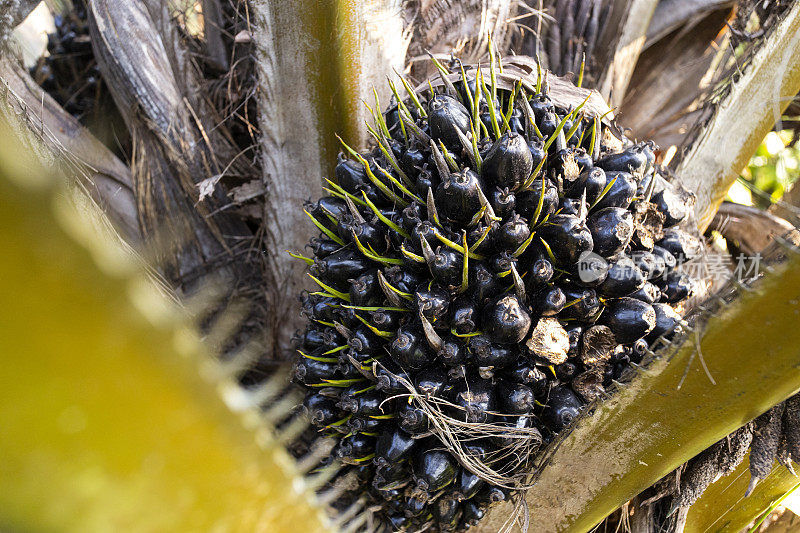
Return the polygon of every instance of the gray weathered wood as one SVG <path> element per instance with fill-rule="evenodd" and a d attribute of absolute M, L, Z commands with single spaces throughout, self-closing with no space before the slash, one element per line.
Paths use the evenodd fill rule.
<path fill-rule="evenodd" d="M 612 11 L 611 20 L 608 27 L 604 33 L 607 37 L 605 41 L 601 41 L 600 52 L 605 54 L 606 60 L 599 63 L 604 66 L 596 88 L 609 102 L 612 107 L 618 107 L 623 101 L 633 72 L 645 41 L 647 30 L 657 4 L 659 0 L 629 0 L 618 15 L 619 8 Z M 614 2 L 615 8 L 623 6 L 620 2 Z"/>
<path fill-rule="evenodd" d="M 703 123 L 687 140 L 675 163 L 677 173 L 686 187 L 697 195 L 696 214 L 701 230 L 707 227 L 729 188 L 766 134 L 780 117 L 783 110 L 800 90 L 800 55 L 796 53 L 800 46 L 800 3 L 794 3 L 759 45 L 751 60 L 731 83 L 730 88 L 721 100 L 708 106 L 709 116 L 705 117 Z"/>
<path fill-rule="evenodd" d="M 303 274 L 306 265 L 288 256 L 286 250 L 300 250 L 317 231 L 303 212 L 302 202 L 322 196 L 323 177 L 331 177 L 340 146 L 334 134 L 339 134 L 350 143 L 360 146 L 364 139 L 363 121 L 367 115 L 362 100 L 374 107 L 372 82 L 382 91 L 381 106 L 388 104 L 386 76 L 393 75 L 393 67 L 401 72 L 405 51 L 401 14 L 397 0 L 374 0 L 366 3 L 349 0 L 303 0 L 298 2 L 255 0 L 250 5 L 259 83 L 258 105 L 261 146 L 262 179 L 266 190 L 264 209 L 264 243 L 266 251 L 267 300 L 272 308 L 266 327 L 275 353 L 289 356 L 291 335 L 302 323 L 297 295 L 309 282 Z M 376 53 L 379 45 L 384 52 Z"/>
<path fill-rule="evenodd" d="M 22 127 L 26 127 L 32 142 L 43 142 L 49 150 L 54 162 L 64 164 L 78 185 L 86 191 L 109 218 L 115 228 L 129 244 L 138 245 L 141 239 L 130 169 L 110 151 L 72 116 L 67 113 L 51 96 L 41 89 L 21 66 L 10 57 L 0 58 L 0 78 L 6 103 L 16 116 Z"/>
<path fill-rule="evenodd" d="M 89 5 L 90 26 L 95 56 L 133 139 L 132 176 L 142 233 L 157 266 L 179 294 L 190 294 L 216 280 L 229 299 L 244 294 L 253 305 L 250 331 L 258 332 L 259 318 L 265 311 L 258 289 L 261 285 L 257 254 L 252 254 L 253 236 L 242 221 L 221 208 L 229 203 L 223 190 L 217 189 L 204 202 L 199 202 L 198 182 L 223 172 L 225 163 L 219 156 L 225 151 L 212 141 L 194 105 L 195 95 L 183 92 L 194 85 L 189 64 L 181 60 L 186 56 L 169 41 L 165 47 L 166 27 L 157 10 L 148 11 L 148 3 L 117 0 L 93 0 Z"/>
<path fill-rule="evenodd" d="M 647 38 L 644 47 L 648 47 L 671 32 L 681 28 L 715 10 L 732 7 L 737 3 L 733 0 L 660 0 L 657 5 L 646 34 Z"/>

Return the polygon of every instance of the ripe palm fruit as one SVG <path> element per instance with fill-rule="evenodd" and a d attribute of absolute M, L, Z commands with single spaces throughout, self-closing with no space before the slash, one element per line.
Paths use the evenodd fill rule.
<path fill-rule="evenodd" d="M 593 241 L 591 233 L 584 220 L 574 215 L 555 215 L 541 229 L 539 233 L 542 239 L 547 243 L 558 262 L 566 265 L 575 264 L 583 253 L 593 250 Z"/>
<path fill-rule="evenodd" d="M 622 171 L 606 171 L 606 182 L 605 186 L 608 190 L 598 203 L 595 209 L 600 209 L 610 207 L 618 207 L 627 209 L 630 205 L 635 195 L 637 188 L 637 184 L 634 178 L 630 173 Z"/>
<path fill-rule="evenodd" d="M 636 144 L 620 152 L 607 155 L 599 160 L 596 164 L 601 168 L 607 171 L 622 171 L 643 174 L 649 162 L 649 158 L 646 152 L 648 148 L 646 144 Z"/>
<path fill-rule="evenodd" d="M 487 305 L 484 309 L 482 321 L 492 341 L 503 344 L 517 344 L 524 339 L 531 325 L 531 319 L 515 295 L 507 295 Z"/>
<path fill-rule="evenodd" d="M 536 449 L 572 423 L 587 401 L 601 401 L 606 386 L 632 362 L 639 362 L 658 337 L 667 336 L 682 322 L 674 307 L 690 294 L 695 284 L 675 270 L 678 262 L 696 256 L 699 243 L 684 227 L 690 198 L 657 174 L 652 144 L 631 142 L 623 136 L 609 144 L 610 127 L 597 139 L 594 119 L 524 84 L 515 92 L 501 88 L 480 94 L 480 106 L 475 110 L 475 73 L 468 70 L 467 79 L 454 84 L 458 92 L 425 89 L 400 102 L 396 98 L 375 131 L 380 148 L 339 157 L 329 195 L 305 206 L 321 234 L 311 241 L 310 275 L 317 288 L 300 299 L 309 324 L 295 339 L 299 354 L 292 378 L 308 391 L 302 407 L 310 422 L 338 443 L 331 455 L 360 481 L 342 497 L 365 503 L 389 529 L 462 531 L 485 514 L 487 506 L 511 495 L 474 463 L 511 474 L 503 485 L 513 486 L 513 464 L 530 465 Z M 467 435 L 457 448 L 450 439 Z M 487 105 L 487 93 L 498 97 Z"/>
<path fill-rule="evenodd" d="M 624 249 L 630 241 L 634 231 L 634 217 L 630 211 L 617 207 L 607 207 L 596 212 L 589 218 L 588 225 L 592 235 L 594 253 L 607 257 L 614 256 Z"/>
<path fill-rule="evenodd" d="M 437 492 L 448 486 L 455 480 L 457 464 L 451 454 L 443 450 L 429 449 L 419 453 L 412 459 L 414 478 L 418 488 L 430 494 Z"/>
<path fill-rule="evenodd" d="M 435 201 L 437 208 L 441 210 L 446 219 L 459 223 L 468 223 L 481 207 L 481 188 L 479 176 L 472 170 L 467 168 L 460 172 L 454 173 L 443 178 L 442 183 L 436 188 Z"/>
<path fill-rule="evenodd" d="M 550 392 L 550 396 L 546 407 L 544 411 L 544 419 L 554 431 L 558 431 L 569 425 L 579 414 L 582 404 L 575 392 L 570 388 L 564 385 L 553 388 Z"/>
<path fill-rule="evenodd" d="M 510 132 L 505 134 L 495 141 L 484 158 L 481 170 L 484 181 L 496 183 L 500 187 L 508 187 L 515 188 L 529 176 L 533 167 L 533 157 L 524 137 L 518 133 Z"/>
<path fill-rule="evenodd" d="M 379 466 L 388 466 L 399 462 L 409 457 L 412 452 L 417 441 L 400 428 L 395 428 L 391 431 L 383 432 L 377 439 L 375 451 L 376 455 L 375 464 Z"/>
<path fill-rule="evenodd" d="M 466 134 L 468 130 L 470 122 L 470 117 L 469 113 L 462 103 L 453 97 L 445 95 L 435 95 L 430 101 L 428 106 L 429 110 L 428 124 L 430 129 L 431 136 L 436 140 L 440 140 L 449 147 L 456 147 L 460 144 L 458 133 Z"/>
<path fill-rule="evenodd" d="M 651 305 L 636 299 L 624 297 L 610 300 L 601 319 L 612 331 L 618 341 L 624 344 L 631 343 L 644 337 L 654 329 L 656 324 L 656 313 Z"/>

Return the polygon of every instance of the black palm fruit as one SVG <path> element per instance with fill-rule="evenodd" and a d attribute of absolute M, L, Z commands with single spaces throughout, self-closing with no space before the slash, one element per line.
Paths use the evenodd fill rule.
<path fill-rule="evenodd" d="M 397 413 L 399 418 L 399 427 L 408 433 L 416 435 L 426 432 L 429 427 L 429 419 L 426 413 L 418 407 L 401 399 Z"/>
<path fill-rule="evenodd" d="M 499 279 L 485 263 L 478 263 L 473 266 L 470 262 L 469 275 L 469 281 L 470 293 L 476 304 L 483 304 L 503 290 L 504 288 Z"/>
<path fill-rule="evenodd" d="M 614 299 L 609 301 L 600 319 L 605 324 L 610 327 L 616 338 L 621 344 L 628 344 L 644 337 L 653 330 L 656 324 L 656 314 L 652 305 L 632 298 L 625 297 Z"/>
<path fill-rule="evenodd" d="M 552 264 L 549 260 L 542 258 L 538 258 L 532 265 L 528 271 L 527 284 L 529 290 L 534 290 L 543 287 L 552 279 L 554 272 Z"/>
<path fill-rule="evenodd" d="M 543 288 L 532 296 L 531 307 L 534 313 L 543 316 L 554 316 L 561 312 L 566 304 L 567 300 L 565 295 L 561 288 L 557 286 Z"/>
<path fill-rule="evenodd" d="M 408 268 L 392 267 L 383 271 L 385 277 L 392 286 L 405 293 L 412 293 L 415 289 L 422 281 L 421 276 Z"/>
<path fill-rule="evenodd" d="M 539 235 L 548 245 L 553 255 L 559 263 L 568 265 L 575 264 L 583 253 L 592 250 L 593 242 L 591 233 L 585 222 L 576 216 L 568 215 L 556 215 L 548 220 L 539 231 Z"/>
<path fill-rule="evenodd" d="M 375 464 L 379 466 L 395 464 L 406 459 L 411 456 L 417 441 L 409 434 L 397 427 L 390 430 L 382 432 L 378 437 L 376 443 L 375 452 L 376 456 L 374 460 Z"/>
<path fill-rule="evenodd" d="M 341 398 L 338 405 L 343 411 L 350 412 L 356 415 L 365 416 L 375 416 L 384 414 L 383 396 L 378 391 L 374 390 L 363 392 L 357 390 L 352 394 Z"/>
<path fill-rule="evenodd" d="M 343 248 L 323 258 L 317 259 L 314 264 L 312 270 L 331 283 L 338 289 L 343 290 L 349 290 L 349 280 L 356 278 L 373 266 L 371 262 L 360 253 L 355 246 Z"/>
<path fill-rule="evenodd" d="M 312 352 L 319 351 L 320 353 L 337 347 L 343 344 L 344 340 L 334 328 L 322 326 L 309 326 L 302 335 L 296 340 L 306 352 Z"/>
<path fill-rule="evenodd" d="M 351 284 L 349 289 L 350 303 L 357 306 L 368 306 L 379 305 L 383 300 L 383 296 L 379 284 L 377 276 L 377 270 L 370 270 L 353 279 L 349 280 Z"/>
<path fill-rule="evenodd" d="M 457 501 L 467 500 L 475 496 L 485 483 L 479 476 L 463 468 L 460 468 L 455 481 L 451 489 L 452 497 Z"/>
<path fill-rule="evenodd" d="M 400 366 L 409 370 L 418 370 L 423 368 L 433 361 L 434 355 L 427 343 L 426 339 L 421 327 L 415 324 L 402 326 L 398 330 L 396 335 L 390 346 L 390 353 L 393 360 Z"/>
<path fill-rule="evenodd" d="M 479 320 L 477 307 L 474 301 L 469 296 L 459 296 L 449 307 L 449 319 L 450 327 L 455 330 L 457 334 L 467 334 L 473 332 L 476 328 Z"/>
<path fill-rule="evenodd" d="M 520 134 L 524 134 L 525 130 L 524 121 L 524 115 L 522 111 L 517 107 L 515 107 L 512 112 L 511 116 L 509 118 L 509 130 L 516 133 Z"/>
<path fill-rule="evenodd" d="M 497 385 L 497 394 L 501 412 L 504 414 L 522 415 L 531 413 L 535 403 L 535 398 L 532 390 L 524 384 L 501 381 Z"/>
<path fill-rule="evenodd" d="M 339 304 L 337 299 L 333 297 L 321 296 L 323 295 L 310 295 L 308 299 L 304 302 L 304 313 L 310 314 L 315 319 L 319 321 L 330 322 L 336 318 L 335 313 Z"/>
<path fill-rule="evenodd" d="M 561 385 L 551 389 L 546 406 L 543 412 L 544 420 L 549 423 L 553 430 L 558 431 L 569 425 L 579 414 L 582 406 L 581 402 L 574 392 L 567 386 Z"/>
<path fill-rule="evenodd" d="M 684 323 L 676 311 L 696 285 L 676 269 L 677 263 L 698 256 L 701 244 L 686 227 L 693 199 L 672 184 L 656 166 L 653 143 L 632 143 L 603 120 L 600 139 L 591 134 L 595 117 L 586 109 L 564 120 L 572 108 L 543 86 L 540 94 L 531 94 L 523 83 L 512 101 L 511 91 L 500 86 L 481 96 L 478 120 L 473 125 L 468 90 L 476 91 L 475 75 L 468 69 L 468 83 L 459 82 L 458 62 L 454 60 L 457 94 L 450 94 L 449 85 L 415 91 L 416 99 L 394 100 L 384 115 L 388 136 L 382 124 L 375 128 L 378 144 L 360 154 L 369 170 L 355 160 L 339 157 L 332 194 L 304 206 L 318 231 L 309 245 L 314 287 L 300 297 L 306 325 L 293 339 L 298 352 L 291 377 L 308 391 L 299 411 L 337 445 L 324 464 L 345 463 L 341 475 L 354 475 L 335 508 L 344 508 L 362 498 L 384 530 L 462 531 L 484 515 L 488 505 L 512 495 L 463 461 L 465 457 L 520 479 L 542 441 L 550 442 L 579 414 L 584 401 L 602 401 L 611 382 Z M 444 440 L 446 433 L 459 439 L 459 454 Z M 495 108 L 499 135 L 488 111 Z M 447 425 L 458 423 L 458 430 L 447 433 Z M 563 119 L 560 136 L 551 137 Z"/>
<path fill-rule="evenodd" d="M 345 190 L 359 198 L 363 191 L 372 202 L 380 201 L 376 187 L 370 181 L 362 165 L 345 158 L 340 154 L 339 162 L 335 169 L 336 182 Z"/>
<path fill-rule="evenodd" d="M 587 223 L 592 235 L 594 253 L 598 254 L 604 257 L 611 257 L 622 251 L 629 243 L 634 231 L 634 218 L 632 213 L 625 209 L 617 207 L 608 207 L 595 212 L 589 218 Z"/>
<path fill-rule="evenodd" d="M 502 188 L 496 187 L 490 192 L 489 201 L 496 215 L 502 219 L 506 219 L 513 215 L 516 205 L 516 198 L 514 193 L 510 191 L 508 187 Z"/>
<path fill-rule="evenodd" d="M 590 205 L 596 202 L 600 197 L 607 183 L 607 176 L 603 169 L 597 167 L 593 167 L 585 170 L 579 175 L 577 179 L 571 182 L 565 180 L 564 184 L 565 192 L 569 197 L 579 199 L 585 193 L 587 203 Z"/>
<path fill-rule="evenodd" d="M 534 114 L 535 119 L 537 123 L 542 120 L 546 113 L 555 111 L 555 106 L 552 100 L 549 99 L 545 94 L 539 93 L 531 97 L 529 103 Z"/>
<path fill-rule="evenodd" d="M 657 242 L 657 245 L 673 255 L 678 262 L 683 263 L 699 256 L 702 249 L 702 245 L 698 239 L 685 231 L 675 228 L 671 228 L 665 232 L 663 239 Z"/>
<path fill-rule="evenodd" d="M 531 317 L 521 304 L 515 295 L 506 295 L 484 307 L 482 315 L 482 328 L 492 341 L 503 344 L 515 344 L 521 342 L 529 331 L 531 324 Z"/>
<path fill-rule="evenodd" d="M 417 391 L 422 395 L 428 397 L 441 397 L 448 388 L 447 377 L 447 373 L 445 369 L 437 366 L 438 367 L 431 367 L 421 370 L 415 377 L 414 385 Z"/>
<path fill-rule="evenodd" d="M 432 275 L 442 284 L 452 286 L 460 285 L 462 280 L 463 260 L 463 255 L 450 248 L 444 247 L 438 247 L 432 261 L 428 264 Z"/>
<path fill-rule="evenodd" d="M 579 325 L 573 325 L 565 328 L 569 338 L 569 346 L 568 357 L 574 357 L 578 354 L 578 350 L 583 332 L 583 326 Z"/>
<path fill-rule="evenodd" d="M 479 118 L 488 131 L 493 127 L 492 124 L 491 112 L 488 105 L 484 101 L 480 106 Z M 501 113 L 501 108 L 499 104 L 494 106 L 494 112 L 496 117 L 499 117 Z"/>
<path fill-rule="evenodd" d="M 532 221 L 538 206 L 542 192 L 542 187 L 544 183 L 544 197 L 541 201 L 542 207 L 539 220 L 543 220 L 546 215 L 554 213 L 558 207 L 559 201 L 558 188 L 549 179 L 537 178 L 529 190 L 525 190 L 515 194 L 517 203 L 516 212 L 527 220 Z"/>
<path fill-rule="evenodd" d="M 646 280 L 643 274 L 635 264 L 633 260 L 627 256 L 620 256 L 609 261 L 608 266 L 608 272 L 606 278 L 597 288 L 597 292 L 608 297 L 620 297 L 629 295 L 638 290 L 645 284 Z"/>
<path fill-rule="evenodd" d="M 528 141 L 528 147 L 531 154 L 532 162 L 532 168 L 536 169 L 542 162 L 546 156 L 544 149 L 544 142 L 540 139 L 535 137 Z"/>
<path fill-rule="evenodd" d="M 436 140 L 441 140 L 447 147 L 460 147 L 460 141 L 457 133 L 466 134 L 470 126 L 470 115 L 466 108 L 456 99 L 445 95 L 438 95 L 432 98 L 428 106 L 429 110 L 428 121 L 431 137 Z"/>
<path fill-rule="evenodd" d="M 496 236 L 500 226 L 496 220 L 488 224 L 482 221 L 468 230 L 467 235 L 468 245 L 471 251 L 484 255 L 492 252 L 495 247 Z"/>
<path fill-rule="evenodd" d="M 330 239 L 324 238 L 313 238 L 310 243 L 309 246 L 312 250 L 315 256 L 319 258 L 327 256 L 341 248 L 340 244 Z"/>
<path fill-rule="evenodd" d="M 346 203 L 339 198 L 329 196 L 318 199 L 320 200 L 310 208 L 310 212 L 315 219 L 330 229 L 335 230 L 338 219 L 347 214 L 348 210 Z"/>
<path fill-rule="evenodd" d="M 522 135 L 510 132 L 505 134 L 495 141 L 483 160 L 481 171 L 484 181 L 502 187 L 514 188 L 528 178 L 533 168 L 533 157 Z"/>
<path fill-rule="evenodd" d="M 537 123 L 538 127 L 542 134 L 548 137 L 553 135 L 558 125 L 559 119 L 557 115 L 553 112 L 549 111 L 543 114 L 541 118 Z"/>
<path fill-rule="evenodd" d="M 630 256 L 636 265 L 642 272 L 647 280 L 660 277 L 665 273 L 667 267 L 664 258 L 660 257 L 649 251 L 638 251 L 630 254 Z"/>
<path fill-rule="evenodd" d="M 446 367 L 451 368 L 458 367 L 464 364 L 467 358 L 467 352 L 462 341 L 453 336 L 448 336 L 443 339 L 442 345 L 437 353 L 437 357 Z"/>
<path fill-rule="evenodd" d="M 652 305 L 655 313 L 655 326 L 645 338 L 648 342 L 652 342 L 663 336 L 667 336 L 677 328 L 681 321 L 681 317 L 670 305 L 663 303 L 656 303 Z"/>
<path fill-rule="evenodd" d="M 350 433 L 360 433 L 381 434 L 383 428 L 387 425 L 385 420 L 375 418 L 368 416 L 358 416 L 352 415 L 347 421 L 346 425 Z"/>
<path fill-rule="evenodd" d="M 490 420 L 492 416 L 490 412 L 496 410 L 496 394 L 493 386 L 490 381 L 476 376 L 468 376 L 465 380 L 455 385 L 453 389 L 453 402 L 458 408 L 454 413 L 456 417 L 467 422 L 486 422 Z"/>
<path fill-rule="evenodd" d="M 324 379 L 335 379 L 337 370 L 337 364 L 317 360 L 303 357 L 296 362 L 293 369 L 293 374 L 294 378 L 297 382 L 307 385 L 322 383 Z"/>
<path fill-rule="evenodd" d="M 664 279 L 656 280 L 661 291 L 662 301 L 673 304 L 680 302 L 694 295 L 695 289 L 694 283 L 691 277 L 686 274 L 673 271 L 667 274 Z"/>
<path fill-rule="evenodd" d="M 467 168 L 462 171 L 444 177 L 435 192 L 435 201 L 437 208 L 445 218 L 454 222 L 463 224 L 469 222 L 481 207 L 480 191 L 482 190 L 480 179 L 474 171 Z"/>
<path fill-rule="evenodd" d="M 459 500 L 452 496 L 443 496 L 434 503 L 433 515 L 442 531 L 450 531 L 454 530 L 460 517 L 460 512 Z"/>
<path fill-rule="evenodd" d="M 674 192 L 671 188 L 666 188 L 653 196 L 652 201 L 660 212 L 665 216 L 663 227 L 668 228 L 676 225 L 682 222 L 688 216 L 689 207 L 680 196 Z"/>
<path fill-rule="evenodd" d="M 630 147 L 621 152 L 607 155 L 599 159 L 596 164 L 600 167 L 607 171 L 622 171 L 643 174 L 647 168 L 648 164 L 650 163 L 648 154 L 646 154 L 644 145 L 637 144 Z"/>
<path fill-rule="evenodd" d="M 565 317 L 575 318 L 581 320 L 587 320 L 598 312 L 600 308 L 600 303 L 597 297 L 595 290 L 583 287 L 570 285 L 563 285 L 561 289 L 566 301 L 563 313 Z"/>
<path fill-rule="evenodd" d="M 323 396 L 315 392 L 309 392 L 306 396 L 303 402 L 303 411 L 311 423 L 318 427 L 323 427 L 332 423 L 341 418 L 341 412 L 336 405 L 335 400 Z"/>
<path fill-rule="evenodd" d="M 563 197 L 560 201 L 558 209 L 559 214 L 564 214 L 576 216 L 580 216 L 581 211 L 581 200 L 571 198 L 567 197 Z"/>
<path fill-rule="evenodd" d="M 597 210 L 609 207 L 618 207 L 627 209 L 633 200 L 637 189 L 637 184 L 632 174 L 621 171 L 606 171 L 606 185 L 607 191 L 602 197 L 596 205 L 595 209 Z"/>
<path fill-rule="evenodd" d="M 556 376 L 560 381 L 565 382 L 569 382 L 576 376 L 578 372 L 578 368 L 576 364 L 569 361 L 565 361 L 565 362 L 555 366 L 555 372 Z"/>
<path fill-rule="evenodd" d="M 415 146 L 413 146 L 404 152 L 400 159 L 400 163 L 404 172 L 411 177 L 415 177 L 426 162 L 427 158 L 424 151 Z"/>
<path fill-rule="evenodd" d="M 531 232 L 528 223 L 521 217 L 515 214 L 511 217 L 500 227 L 496 236 L 495 244 L 505 250 L 513 252 L 523 244 L 530 236 Z"/>
<path fill-rule="evenodd" d="M 516 266 L 518 259 L 510 253 L 504 251 L 489 258 L 489 265 L 493 273 L 507 275 L 511 270 L 512 266 Z"/>
<path fill-rule="evenodd" d="M 405 515 L 409 518 L 421 517 L 427 511 L 427 497 L 423 495 L 413 495 L 407 497 L 405 502 L 404 511 Z"/>
<path fill-rule="evenodd" d="M 437 285 L 432 284 L 428 285 L 424 283 L 414 291 L 414 307 L 416 311 L 424 315 L 426 319 L 434 323 L 438 320 L 446 317 L 450 301 L 450 296 L 448 291 Z M 447 320 L 441 320 L 442 324 Z"/>
<path fill-rule="evenodd" d="M 382 365 L 377 368 L 374 373 L 376 384 L 376 389 L 382 392 L 387 396 L 392 396 L 408 392 L 408 387 L 403 383 L 412 383 L 410 376 L 398 366 L 395 364 L 393 365 Z"/>
<path fill-rule="evenodd" d="M 381 339 L 368 328 L 363 324 L 358 326 L 352 331 L 352 335 L 348 341 L 348 344 L 354 351 L 363 356 L 369 357 L 378 354 L 382 344 Z"/>
<path fill-rule="evenodd" d="M 642 287 L 629 295 L 631 297 L 645 302 L 651 304 L 658 302 L 662 296 L 661 290 L 657 286 L 647 281 Z"/>
<path fill-rule="evenodd" d="M 654 274 L 653 278 L 662 276 L 665 272 L 673 268 L 677 265 L 677 261 L 676 256 L 666 249 L 657 245 L 653 247 L 651 253 L 663 262 L 663 266 L 661 270 L 658 274 Z"/>
<path fill-rule="evenodd" d="M 486 368 L 493 367 L 502 368 L 507 366 L 512 363 L 517 355 L 514 349 L 509 347 L 494 343 L 485 335 L 479 335 L 471 338 L 469 345 L 469 350 L 472 356 L 471 361 L 477 366 L 481 368 Z"/>
<path fill-rule="evenodd" d="M 440 491 L 455 481 L 457 463 L 453 457 L 449 452 L 438 449 L 429 449 L 417 453 L 412 459 L 412 463 L 414 478 L 418 488 L 428 493 L 434 493 Z"/>
<path fill-rule="evenodd" d="M 422 197 L 426 196 L 429 189 L 435 190 L 440 181 L 436 176 L 435 178 L 433 174 L 428 168 L 422 168 L 417 174 L 415 181 L 415 192 Z"/>
<path fill-rule="evenodd" d="M 336 458 L 347 464 L 359 465 L 361 463 L 373 453 L 375 444 L 375 438 L 364 434 L 353 434 L 342 438 L 338 443 L 333 452 Z"/>
<path fill-rule="evenodd" d="M 404 314 L 397 311 L 388 311 L 380 307 L 376 309 L 372 310 L 366 312 L 368 322 L 375 328 L 382 331 L 391 331 L 397 328 Z"/>
<path fill-rule="evenodd" d="M 401 215 L 401 224 L 403 229 L 407 232 L 413 231 L 416 226 L 423 221 L 423 218 L 427 216 L 424 212 L 424 207 L 415 201 L 403 209 Z"/>

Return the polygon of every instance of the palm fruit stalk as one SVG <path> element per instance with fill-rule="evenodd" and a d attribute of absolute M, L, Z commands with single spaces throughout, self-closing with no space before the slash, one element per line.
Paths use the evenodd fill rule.
<path fill-rule="evenodd" d="M 524 486 L 528 467 L 539 448 L 567 429 L 589 402 L 599 400 L 629 365 L 639 363 L 652 344 L 681 325 L 680 304 L 694 292 L 694 281 L 676 269 L 699 253 L 699 241 L 680 227 L 691 210 L 691 197 L 676 189 L 657 165 L 654 143 L 628 140 L 610 120 L 586 105 L 593 93 L 571 86 L 573 104 L 552 88 L 569 82 L 508 62 L 501 71 L 493 57 L 490 69 L 437 64 L 442 76 L 414 90 L 405 80 L 385 112 L 375 101 L 372 149 L 359 152 L 346 145 L 325 196 L 304 209 L 321 234 L 308 245 L 314 256 L 294 255 L 308 263 L 308 275 L 317 288 L 300 296 L 308 327 L 298 334 L 294 380 L 307 390 L 303 407 L 320 434 L 337 440 L 332 456 L 345 465 L 340 475 L 353 474 L 358 483 L 348 484 L 343 499 L 366 501 L 386 530 L 463 531 L 476 523 L 492 503 L 510 498 Z"/>

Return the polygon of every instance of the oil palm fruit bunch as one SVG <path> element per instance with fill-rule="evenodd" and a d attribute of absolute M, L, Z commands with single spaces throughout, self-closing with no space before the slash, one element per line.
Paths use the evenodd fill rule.
<path fill-rule="evenodd" d="M 437 62 L 441 78 L 415 90 L 404 79 L 405 97 L 393 86 L 394 99 L 383 114 L 375 104 L 372 149 L 359 152 L 346 145 L 326 190 L 330 194 L 304 207 L 320 234 L 308 245 L 314 257 L 295 256 L 306 261 L 317 290 L 301 295 L 308 326 L 296 336 L 298 356 L 292 377 L 307 390 L 303 409 L 320 433 L 337 440 L 332 454 L 358 482 L 347 484 L 347 496 L 367 500 L 387 530 L 462 531 L 479 521 L 491 503 L 509 498 L 525 483 L 526 467 L 538 448 L 568 426 L 588 402 L 599 400 L 630 363 L 639 363 L 653 341 L 671 332 L 682 321 L 676 307 L 693 293 L 694 282 L 675 267 L 699 254 L 699 240 L 678 227 L 691 210 L 691 200 L 661 175 L 653 143 L 630 141 L 603 118 L 584 110 L 584 102 L 571 105 L 549 88 L 545 76 L 492 67 L 486 73 L 454 63 L 450 70 Z"/>

